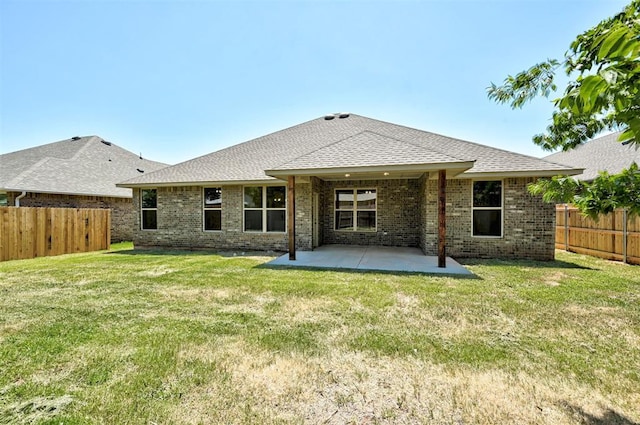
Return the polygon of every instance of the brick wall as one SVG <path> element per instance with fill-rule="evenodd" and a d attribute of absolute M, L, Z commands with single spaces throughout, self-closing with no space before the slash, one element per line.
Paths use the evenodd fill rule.
<path fill-rule="evenodd" d="M 502 238 L 484 238 L 472 236 L 472 180 L 447 180 L 447 255 L 456 258 L 520 258 L 542 260 L 550 260 L 554 259 L 555 217 L 553 204 L 544 203 L 540 197 L 530 195 L 527 190 L 527 184 L 535 180 L 531 178 L 508 178 L 503 180 L 504 218 L 504 229 Z M 424 234 L 421 238 L 421 247 L 427 255 L 437 255 L 437 233 L 438 229 L 437 206 L 437 180 L 427 180 L 424 187 L 426 203 L 426 208 Z"/>
<path fill-rule="evenodd" d="M 419 210 L 418 206 L 419 192 L 419 181 L 406 179 L 390 180 L 342 181 L 337 182 L 331 181 L 324 182 L 322 189 L 324 202 L 324 207 L 321 212 L 323 225 L 322 244 L 347 244 L 370 245 L 402 246 L 417 247 L 419 243 Z M 377 192 L 377 231 L 354 232 L 350 231 L 335 231 L 335 189 L 348 189 L 351 188 L 375 188 Z"/>
<path fill-rule="evenodd" d="M 133 239 L 133 225 L 135 218 L 135 212 L 131 198 L 121 198 L 71 195 L 40 193 L 28 192 L 25 197 L 20 199 L 20 205 L 26 207 L 78 208 L 86 208 L 111 209 L 111 242 L 129 241 Z M 15 198 L 20 195 L 20 192 L 8 192 L 8 205 L 11 206 L 15 205 Z"/>
<path fill-rule="evenodd" d="M 139 210 L 140 190 L 134 189 L 134 205 L 137 212 L 134 218 L 134 244 L 139 247 L 149 247 L 153 246 L 164 247 L 225 249 L 288 251 L 288 237 L 286 233 L 243 232 L 243 186 L 234 185 L 232 186 L 222 186 L 222 231 L 203 231 L 203 190 L 201 186 L 157 188 L 157 214 L 158 230 L 141 230 Z M 302 250 L 311 250 L 311 183 L 296 183 L 296 248 Z"/>
<path fill-rule="evenodd" d="M 420 246 L 427 255 L 436 255 L 438 227 L 437 208 L 437 180 L 421 179 L 349 181 L 333 182 L 313 178 L 306 180 L 298 179 L 296 186 L 296 247 L 300 250 L 310 250 L 312 246 L 312 210 L 313 194 L 318 194 L 320 202 L 320 245 L 333 243 L 348 244 L 400 246 Z M 528 194 L 526 185 L 534 179 L 522 178 L 503 179 L 504 205 L 504 235 L 500 238 L 480 238 L 471 236 L 472 213 L 471 202 L 471 180 L 447 180 L 447 255 L 460 258 L 523 258 L 550 260 L 554 258 L 554 231 L 555 221 L 554 206 Z M 223 186 L 222 232 L 203 232 L 202 187 L 158 188 L 158 230 L 140 230 L 139 201 L 139 189 L 134 190 L 134 243 L 138 246 L 286 251 L 288 247 L 287 233 L 267 233 L 243 232 L 243 186 Z M 334 191 L 338 188 L 359 188 L 377 188 L 377 230 L 373 232 L 357 232 L 335 231 Z"/>

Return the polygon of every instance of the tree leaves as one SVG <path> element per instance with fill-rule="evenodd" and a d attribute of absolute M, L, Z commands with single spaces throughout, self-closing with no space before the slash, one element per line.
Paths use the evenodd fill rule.
<path fill-rule="evenodd" d="M 547 61 L 539 63 L 533 66 L 529 70 L 518 73 L 514 76 L 509 75 L 505 80 L 503 86 L 497 86 L 492 83 L 488 89 L 488 97 L 493 100 L 499 103 L 505 103 L 510 102 L 511 108 L 520 108 L 527 102 L 538 96 L 548 97 L 551 92 L 556 90 L 557 86 L 554 83 L 555 71 L 560 65 L 558 61 L 554 59 L 548 59 Z"/>
<path fill-rule="evenodd" d="M 527 187 L 532 195 L 542 195 L 544 201 L 550 203 L 574 203 L 583 214 L 595 219 L 601 214 L 607 214 L 618 208 L 626 208 L 630 215 L 640 215 L 640 169 L 636 163 L 632 163 L 630 167 L 615 175 L 611 175 L 606 172 L 601 172 L 592 182 L 581 182 L 566 176 L 555 176 L 550 179 L 541 179 Z"/>
<path fill-rule="evenodd" d="M 577 36 L 562 62 L 552 59 L 537 64 L 527 70 L 506 78 L 501 86 L 493 84 L 487 89 L 489 98 L 499 103 L 508 103 L 513 108 L 519 108 L 532 99 L 541 96 L 547 97 L 558 88 L 554 83 L 555 72 L 562 67 L 567 75 L 575 77 L 568 84 L 561 98 L 553 100 L 556 110 L 553 114 L 552 124 L 547 128 L 545 133 L 534 136 L 533 142 L 547 150 L 570 149 L 593 137 L 603 129 L 622 130 L 621 141 L 640 143 L 640 0 L 633 0 L 622 12 L 615 16 L 604 20 L 594 27 Z"/>

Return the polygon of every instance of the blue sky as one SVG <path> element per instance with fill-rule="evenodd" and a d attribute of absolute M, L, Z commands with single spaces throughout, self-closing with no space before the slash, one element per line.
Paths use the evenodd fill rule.
<path fill-rule="evenodd" d="M 343 1 L 61 1 L 1 0 L 0 5 L 0 154 L 80 135 L 97 135 L 152 160 L 176 163 L 333 112 L 350 112 L 536 156 L 547 155 L 530 141 L 548 125 L 552 107 L 547 100 L 537 100 L 518 111 L 488 100 L 485 87 L 547 58 L 561 58 L 576 35 L 621 10 L 627 2 L 611 0 Z"/>

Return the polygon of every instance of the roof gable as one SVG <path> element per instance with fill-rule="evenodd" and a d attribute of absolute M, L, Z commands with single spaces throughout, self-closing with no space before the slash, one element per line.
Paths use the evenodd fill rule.
<path fill-rule="evenodd" d="M 451 163 L 456 163 L 464 160 L 431 149 L 365 130 L 357 134 L 321 148 L 273 168 L 275 170 L 359 167 L 412 164 Z"/>

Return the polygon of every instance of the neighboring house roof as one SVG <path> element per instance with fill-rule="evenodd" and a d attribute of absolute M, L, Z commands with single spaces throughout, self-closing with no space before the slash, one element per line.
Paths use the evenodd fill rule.
<path fill-rule="evenodd" d="M 584 169 L 584 173 L 574 176 L 578 180 L 591 180 L 595 178 L 600 171 L 606 171 L 610 174 L 618 174 L 624 169 L 629 167 L 634 161 L 640 165 L 640 147 L 632 145 L 624 145 L 617 140 L 621 132 L 618 132 L 594 139 L 566 152 L 558 152 L 550 155 L 544 158 L 545 160 L 560 164 L 564 164 L 575 167 Z"/>
<path fill-rule="evenodd" d="M 336 116 L 328 120 L 322 117 L 151 173 L 120 183 L 124 187 L 139 187 L 155 185 L 178 185 L 199 184 L 205 182 L 244 182 L 272 180 L 274 175 L 281 176 L 291 173 L 312 175 L 353 169 L 378 167 L 428 169 L 428 167 L 466 170 L 461 176 L 472 177 L 489 173 L 496 175 L 529 175 L 533 176 L 577 173 L 574 169 L 536 158 L 361 116 L 351 114 L 344 118 Z"/>
<path fill-rule="evenodd" d="M 137 155 L 95 136 L 74 138 L 0 155 L 0 191 L 17 191 L 115 197 L 132 197 L 131 189 L 116 187 L 116 183 L 124 179 L 131 178 L 142 174 L 141 170 L 146 173 L 166 167 L 163 163 L 142 159 Z"/>

